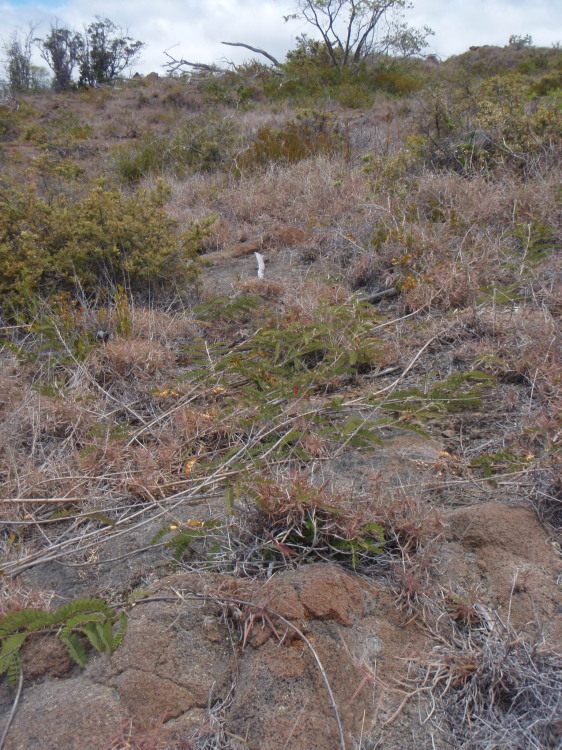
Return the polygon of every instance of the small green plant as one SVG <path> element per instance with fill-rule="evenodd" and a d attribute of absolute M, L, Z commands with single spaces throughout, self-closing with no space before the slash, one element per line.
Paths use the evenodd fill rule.
<path fill-rule="evenodd" d="M 160 543 L 165 537 L 171 534 L 172 538 L 165 543 L 165 546 L 173 550 L 173 558 L 176 563 L 181 562 L 184 558 L 191 545 L 196 539 L 205 538 L 215 529 L 222 526 L 222 522 L 211 519 L 207 521 L 189 520 L 184 523 L 177 522 L 166 525 L 158 531 L 151 541 L 153 545 Z"/>
<path fill-rule="evenodd" d="M 528 462 L 515 455 L 512 451 L 507 449 L 494 453 L 484 454 L 472 460 L 470 464 L 470 468 L 478 468 L 482 471 L 482 475 L 487 478 L 493 478 L 494 474 L 517 471 L 528 467 Z"/>
<path fill-rule="evenodd" d="M 44 125 L 36 123 L 29 126 L 24 135 L 25 140 L 39 144 L 46 149 L 67 150 L 75 147 L 78 142 L 91 136 L 92 129 L 90 125 L 80 122 L 75 115 L 67 111 L 61 111 L 57 117 L 49 121 Z"/>
<path fill-rule="evenodd" d="M 261 561 L 266 568 L 271 561 L 287 565 L 298 564 L 329 559 L 348 565 L 355 570 L 365 569 L 374 563 L 379 556 L 385 552 L 386 540 L 383 526 L 369 518 L 370 514 L 353 508 L 340 497 L 330 495 L 325 486 L 315 487 L 302 477 L 297 476 L 282 484 L 263 478 L 248 484 L 245 488 L 245 492 L 257 511 L 253 529 L 256 540 L 253 554 L 248 554 L 248 560 Z"/>
<path fill-rule="evenodd" d="M 494 380 L 493 376 L 482 371 L 475 370 L 468 372 L 454 373 L 442 381 L 436 381 L 424 388 L 413 387 L 402 391 L 395 391 L 391 397 L 380 403 L 381 408 L 398 413 L 401 426 L 414 427 L 416 423 L 420 425 L 427 419 L 448 413 L 457 413 L 480 408 L 487 393 Z"/>
<path fill-rule="evenodd" d="M 114 325 L 116 334 L 125 338 L 130 336 L 131 332 L 131 314 L 128 296 L 122 286 L 118 285 L 117 289 L 114 295 L 114 300 L 115 308 L 113 318 Z"/>
<path fill-rule="evenodd" d="M 87 663 L 88 657 L 83 636 L 98 652 L 113 652 L 121 643 L 125 633 L 127 622 L 127 614 L 116 615 L 113 610 L 105 601 L 94 598 L 81 598 L 62 606 L 52 613 L 41 609 L 22 609 L 0 618 L 0 675 L 7 674 L 9 680 L 14 682 L 20 674 L 22 667 L 21 650 L 27 638 L 39 633 L 55 632 L 67 649 L 70 657 L 82 667 Z"/>
<path fill-rule="evenodd" d="M 289 312 L 281 319 L 269 318 L 246 342 L 235 348 L 219 343 L 211 349 L 205 341 L 198 346 L 190 346 L 191 361 L 201 374 L 209 374 L 208 363 L 209 355 L 213 360 L 212 375 L 220 386 L 233 377 L 240 379 L 257 395 L 266 393 L 269 400 L 274 394 L 299 396 L 329 388 L 333 378 L 352 378 L 359 373 L 367 372 L 386 357 L 385 348 L 380 340 L 372 336 L 372 329 L 377 317 L 372 307 L 355 297 L 340 304 L 327 302 L 319 304 L 311 318 L 306 320 Z M 261 298 L 250 296 L 229 301 L 223 306 L 221 300 L 215 300 L 198 311 L 200 316 L 209 317 L 214 311 L 230 320 L 248 319 Z"/>
<path fill-rule="evenodd" d="M 0 105 L 0 142 L 10 140 L 10 138 L 15 137 L 20 118 L 16 112 L 12 111 L 9 107 Z"/>
<path fill-rule="evenodd" d="M 159 136 L 149 133 L 131 145 L 116 148 L 114 152 L 114 168 L 119 178 L 126 183 L 135 183 L 148 174 L 167 172 L 179 177 L 198 171 L 209 172 L 216 171 L 227 164 L 236 140 L 236 134 L 231 123 L 216 119 L 210 119 L 202 122 L 192 121 L 177 130 L 170 135 Z"/>

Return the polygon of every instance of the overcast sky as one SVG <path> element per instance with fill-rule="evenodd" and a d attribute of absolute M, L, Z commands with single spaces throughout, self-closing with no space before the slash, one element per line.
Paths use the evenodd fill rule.
<path fill-rule="evenodd" d="M 305 24 L 294 22 L 284 23 L 282 15 L 288 15 L 294 7 L 294 0 L 119 0 L 28 0 L 0 0 L 0 39 L 6 40 L 15 27 L 25 28 L 29 21 L 37 25 L 36 36 L 46 35 L 51 19 L 58 18 L 60 25 L 78 29 L 98 16 L 107 17 L 128 30 L 131 36 L 147 44 L 136 67 L 140 72 L 161 71 L 165 61 L 164 50 L 169 49 L 174 56 L 192 61 L 209 62 L 226 57 L 237 60 L 249 55 L 220 45 L 220 41 L 241 41 L 266 50 L 280 58 L 292 47 L 296 36 L 311 29 Z M 414 0 L 414 8 L 407 13 L 407 20 L 414 26 L 429 25 L 435 32 L 428 51 L 444 57 L 462 52 L 472 45 L 494 44 L 504 46 L 512 34 L 531 35 L 535 44 L 547 46 L 562 40 L 562 0 Z"/>

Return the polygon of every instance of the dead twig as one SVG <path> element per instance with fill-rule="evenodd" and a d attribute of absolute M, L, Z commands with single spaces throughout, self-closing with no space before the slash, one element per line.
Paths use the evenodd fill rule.
<path fill-rule="evenodd" d="M 10 728 L 16 713 L 22 690 L 23 684 L 23 672 L 20 672 L 16 694 L 14 699 L 10 713 L 8 717 L 6 725 L 0 738 L 0 750 L 3 750 L 6 739 Z"/>

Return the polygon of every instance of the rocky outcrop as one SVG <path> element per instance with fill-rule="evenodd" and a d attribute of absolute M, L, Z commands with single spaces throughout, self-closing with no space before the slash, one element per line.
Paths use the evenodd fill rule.
<path fill-rule="evenodd" d="M 104 748 L 126 718 L 140 728 L 160 720 L 169 743 L 184 741 L 197 730 L 209 741 L 214 729 L 208 719 L 217 706 L 225 707 L 220 730 L 264 750 L 284 747 L 327 750 L 350 746 L 373 729 L 375 719 L 387 720 L 398 706 L 397 694 L 376 687 L 374 674 L 381 685 L 405 670 L 401 660 L 416 643 L 419 648 L 424 641 L 412 626 L 404 626 L 388 595 L 335 565 L 314 564 L 277 575 L 264 583 L 210 573 L 173 575 L 154 586 L 149 597 L 133 606 L 124 642 L 114 654 L 95 657 L 83 673 L 73 672 L 68 679 L 46 679 L 26 689 L 5 745 L 6 749 L 83 750 L 86 735 L 89 750 Z M 232 739 L 232 748 L 249 746 Z M 30 717 L 41 716 L 41 727 Z"/>

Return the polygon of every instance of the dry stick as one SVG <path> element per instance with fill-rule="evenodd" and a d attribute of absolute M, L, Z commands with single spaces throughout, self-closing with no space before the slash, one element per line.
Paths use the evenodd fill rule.
<path fill-rule="evenodd" d="M 423 305 L 412 312 L 400 317 L 387 321 L 377 325 L 372 329 L 374 331 L 387 326 L 400 322 L 416 315 L 426 309 L 428 305 Z"/>
<path fill-rule="evenodd" d="M 524 474 L 525 474 L 537 467 L 534 466 L 530 466 L 529 468 L 522 470 L 495 475 L 488 477 L 475 477 L 467 479 L 460 479 L 441 482 L 430 482 L 430 488 L 464 484 L 468 483 L 487 482 L 495 481 L 502 478 Z M 417 487 L 421 486 L 419 482 L 400 485 L 403 488 L 408 488 Z M 515 483 L 509 483 L 511 485 L 521 486 L 520 482 Z M 507 483 L 498 482 L 498 484 L 503 485 Z M 484 490 L 484 488 L 479 489 Z"/>
<path fill-rule="evenodd" d="M 383 370 L 373 373 L 369 373 L 363 376 L 363 377 L 367 379 L 378 378 L 383 377 L 387 375 L 392 374 L 401 370 L 401 366 L 392 366 L 394 367 L 389 367 Z"/>
<path fill-rule="evenodd" d="M 374 293 L 364 296 L 359 297 L 360 301 L 364 302 L 373 303 L 380 301 L 385 298 L 397 296 L 400 293 L 398 289 L 393 287 Z"/>
<path fill-rule="evenodd" d="M 9 730 L 14 718 L 20 698 L 23 685 L 23 673 L 21 670 L 20 672 L 17 690 L 8 719 L 0 740 L 0 750 L 4 750 L 3 749 Z"/>
<path fill-rule="evenodd" d="M 87 498 L 81 497 L 67 497 L 45 498 L 9 498 L 1 499 L 0 503 L 32 503 L 36 504 L 53 503 L 67 503 L 84 501 Z"/>
<path fill-rule="evenodd" d="M 67 548 L 77 541 L 81 542 L 80 551 L 88 549 L 112 538 L 128 533 L 147 524 L 168 513 L 175 508 L 190 499 L 192 495 L 213 483 L 224 479 L 229 475 L 240 473 L 236 470 L 225 473 L 225 469 L 236 460 L 241 458 L 245 452 L 272 433 L 286 427 L 297 419 L 319 412 L 317 408 L 301 414 L 291 416 L 267 429 L 258 430 L 252 440 L 235 453 L 220 467 L 208 477 L 200 482 L 191 493 L 185 494 L 181 492 L 166 499 L 168 502 L 176 497 L 180 496 L 179 500 L 150 518 L 142 520 L 131 527 L 106 533 L 105 540 L 98 538 L 106 531 L 97 529 L 91 532 L 87 532 L 80 537 L 74 537 L 61 543 L 49 546 L 51 553 L 41 556 L 41 552 L 34 553 L 23 560 L 4 566 L 4 572 L 17 575 L 27 569 L 75 552 L 75 548 Z M 412 360 L 402 374 L 392 384 L 372 395 L 377 395 L 394 388 L 413 366 L 422 353 L 438 337 L 433 337 L 420 350 Z M 151 503 L 145 508 L 116 523 L 116 527 L 121 526 L 135 518 L 146 513 L 156 505 Z M 362 399 L 354 399 L 343 406 L 349 406 Z M 80 367 L 70 351 L 63 340 L 65 347 L 76 363 Z M 93 539 L 90 543 L 83 544 L 84 539 Z M 109 398 L 115 399 L 108 394 Z"/>
<path fill-rule="evenodd" d="M 136 524 L 129 528 L 107 535 L 106 539 L 128 533 L 168 513 L 176 507 L 194 496 L 196 492 L 213 482 L 218 481 L 239 472 L 224 472 L 224 468 L 234 461 L 242 452 L 242 450 L 232 456 L 209 477 L 201 481 L 186 498 L 183 491 L 169 497 L 167 501 L 180 497 L 178 501 L 155 515 Z M 34 553 L 23 560 L 5 566 L 4 571 L 17 575 L 24 570 L 42 563 L 52 561 L 58 557 L 74 553 L 75 549 L 63 549 L 61 552 L 41 557 L 41 552 Z M 52 550 L 67 547 L 74 542 L 101 535 L 99 529 L 83 535 L 79 538 L 75 537 L 62 543 L 52 545 L 47 549 Z M 162 507 L 160 503 L 152 503 L 139 511 L 117 522 L 115 526 L 120 526 L 156 507 Z M 84 550 L 103 542 L 104 540 L 97 539 L 86 545 L 81 545 L 80 549 Z M 271 428 L 265 435 L 272 431 Z M 244 446 L 245 450 L 249 446 Z"/>
<path fill-rule="evenodd" d="M 345 737 L 344 739 L 343 729 L 337 706 L 326 672 L 318 655 L 311 643 L 300 629 L 284 617 L 275 611 L 267 607 L 258 605 L 248 601 L 225 597 L 211 596 L 194 593 L 192 592 L 190 598 L 180 592 L 175 592 L 177 597 L 151 597 L 138 600 L 135 605 L 156 601 L 177 601 L 178 597 L 183 600 L 187 598 L 202 599 L 220 604 L 221 603 L 230 603 L 248 607 L 256 611 L 257 614 L 262 613 L 278 618 L 287 627 L 297 634 L 306 645 L 313 657 L 320 672 L 328 693 L 338 729 L 341 749 L 346 750 Z"/>
<path fill-rule="evenodd" d="M 112 512 L 125 510 L 129 510 L 133 507 L 138 507 L 139 503 L 134 506 L 123 505 L 106 508 L 86 510 L 79 513 L 73 513 L 69 511 L 68 515 L 58 515 L 55 517 L 37 519 L 31 516 L 31 512 L 28 513 L 32 520 L 2 520 L 1 524 L 14 526 L 37 525 L 37 526 L 60 523 L 64 521 L 71 520 L 77 521 L 82 519 L 93 520 L 102 520 L 99 515 L 106 515 Z M 109 526 L 114 525 L 113 522 L 106 524 Z M 43 501 L 33 501 L 40 503 Z M 42 509 L 36 509 L 37 512 Z"/>
<path fill-rule="evenodd" d="M 183 496 L 169 507 L 162 510 L 157 514 L 137 523 L 130 527 L 105 535 L 105 539 L 96 538 L 87 544 L 80 544 L 80 548 L 64 549 L 70 545 L 94 537 L 99 537 L 108 529 L 96 530 L 51 546 L 47 550 L 61 550 L 41 557 L 41 552 L 30 555 L 22 561 L 6 565 L 3 569 L 5 573 L 18 575 L 25 570 L 40 564 L 52 561 L 63 556 L 88 549 L 105 542 L 112 538 L 128 533 L 147 524 L 168 513 L 186 501 L 196 499 L 198 495 L 194 492 L 185 497 Z M 238 471 L 221 473 L 217 470 L 213 475 L 199 484 L 194 490 L 200 490 L 207 485 L 238 473 Z M 116 522 L 115 527 L 121 526 L 135 518 L 148 512 L 160 503 L 152 503 L 143 509 L 127 517 Z M 185 493 L 177 493 L 173 498 Z"/>
<path fill-rule="evenodd" d="M 307 699 L 305 703 L 304 702 L 302 706 L 297 717 L 296 718 L 284 744 L 282 750 L 287 750 L 290 741 L 298 724 L 301 719 L 304 712 L 309 705 L 310 699 Z"/>
<path fill-rule="evenodd" d="M 158 549 L 167 545 L 169 542 L 163 542 L 132 550 L 132 551 L 116 557 L 103 560 L 87 561 L 80 563 L 64 563 L 60 561 L 56 561 L 58 565 L 63 567 L 76 568 L 87 567 L 91 565 L 95 565 L 98 566 L 108 564 L 140 554 L 146 551 L 150 551 Z"/>

